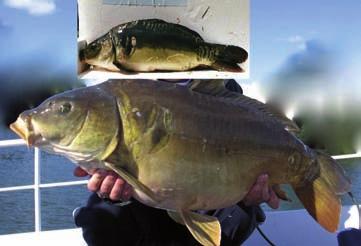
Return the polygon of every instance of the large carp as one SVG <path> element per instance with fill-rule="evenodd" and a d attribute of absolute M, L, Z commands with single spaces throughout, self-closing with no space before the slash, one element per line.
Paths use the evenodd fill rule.
<path fill-rule="evenodd" d="M 247 60 L 248 56 L 248 52 L 242 48 L 236 46 L 228 45 L 213 44 L 205 42 L 199 34 L 181 25 L 170 23 L 157 19 L 146 19 L 125 23 L 117 26 L 113 28 L 107 33 L 89 44 L 86 48 L 80 51 L 80 59 L 91 65 L 113 71 L 149 72 L 154 71 L 184 71 L 199 68 L 210 68 L 221 71 L 242 72 L 242 68 L 237 65 Z"/>
<path fill-rule="evenodd" d="M 278 184 L 290 184 L 293 188 L 307 210 L 327 231 L 334 232 L 338 227 L 340 212 L 340 195 L 350 190 L 350 182 L 339 165 L 329 156 L 311 149 L 304 144 L 290 131 L 296 129 L 293 123 L 271 112 L 266 105 L 242 95 L 228 91 L 224 86 L 223 81 L 198 81 L 187 87 L 178 86 L 170 83 L 144 80 L 113 80 L 95 86 L 68 91 L 49 98 L 36 108 L 23 112 L 11 128 L 29 144 L 67 157 L 85 169 L 102 168 L 114 170 L 135 189 L 134 197 L 141 202 L 150 206 L 167 210 L 173 219 L 186 225 L 195 238 L 203 245 L 220 245 L 220 226 L 217 218 L 193 212 L 197 210 L 209 210 L 227 207 L 242 200 L 258 176 L 263 173 L 269 174 L 271 184 L 281 198 L 287 198 Z"/>

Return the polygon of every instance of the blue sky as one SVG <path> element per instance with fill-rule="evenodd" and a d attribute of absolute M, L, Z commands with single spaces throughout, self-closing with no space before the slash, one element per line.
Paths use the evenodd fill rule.
<path fill-rule="evenodd" d="M 309 0 L 296 1 L 280 0 L 268 1 L 256 0 L 251 2 L 251 30 L 252 34 L 251 43 L 251 70 L 253 79 L 259 79 L 271 73 L 285 61 L 287 57 L 300 51 L 307 40 L 317 40 L 321 42 L 329 49 L 336 53 L 342 61 L 341 66 L 350 63 L 360 65 L 361 51 L 361 1 L 353 0 L 342 1 L 332 0 L 319 0 L 315 1 Z"/>
<path fill-rule="evenodd" d="M 299 1 L 279 0 L 269 1 L 251 0 L 251 77 L 250 81 L 261 80 L 278 70 L 288 57 L 305 49 L 307 41 L 316 39 L 337 55 L 340 65 L 347 68 L 354 67 L 355 71 L 360 64 L 361 52 L 361 33 L 360 29 L 361 23 L 361 1 L 353 0 L 344 1 L 330 0 L 320 0 L 316 1 L 308 0 Z M 10 68 L 14 66 L 18 69 L 25 69 L 28 63 L 40 63 L 44 65 L 41 69 L 58 70 L 65 69 L 70 73 L 75 73 L 76 39 L 76 0 L 3 0 L 0 4 L 0 26 L 1 44 L 0 69 Z"/>
<path fill-rule="evenodd" d="M 52 70 L 57 69 L 67 68 L 69 72 L 75 72 L 76 48 L 76 1 L 70 1 L 56 0 L 58 1 L 44 0 L 37 1 L 31 0 L 4 0 L 0 2 L 0 33 L 1 37 L 0 44 L 1 53 L 0 60 L 0 70 L 6 68 L 16 66 L 24 66 L 39 62 L 47 68 Z"/>

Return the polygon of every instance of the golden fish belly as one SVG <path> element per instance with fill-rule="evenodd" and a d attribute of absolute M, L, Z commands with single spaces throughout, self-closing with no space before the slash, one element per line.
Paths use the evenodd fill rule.
<path fill-rule="evenodd" d="M 152 71 L 161 70 L 168 71 L 166 70 L 182 71 L 189 70 L 198 66 L 202 64 L 205 65 L 212 65 L 208 60 L 202 59 L 197 56 L 196 52 L 188 51 L 178 50 L 167 48 L 153 48 L 143 47 L 138 49 L 135 49 L 134 53 L 125 59 L 119 60 L 120 65 L 128 70 L 141 71 L 145 72 Z"/>
<path fill-rule="evenodd" d="M 161 150 L 146 157 L 138 162 L 138 180 L 147 186 L 154 192 L 161 202 L 159 203 L 154 203 L 138 192 L 137 199 L 150 206 L 174 210 L 180 208 L 188 208 L 193 210 L 202 209 L 208 210 L 226 207 L 234 204 L 240 201 L 246 194 L 256 179 L 259 174 L 273 172 L 274 166 L 271 164 L 265 167 L 265 163 L 270 162 L 275 156 L 266 157 L 262 158 L 242 153 L 229 153 L 223 148 L 210 145 L 199 146 L 199 144 L 183 139 L 178 139 L 175 137 L 169 141 L 168 145 Z M 280 177 L 278 181 L 283 182 Z M 278 174 L 273 176 L 277 178 Z"/>

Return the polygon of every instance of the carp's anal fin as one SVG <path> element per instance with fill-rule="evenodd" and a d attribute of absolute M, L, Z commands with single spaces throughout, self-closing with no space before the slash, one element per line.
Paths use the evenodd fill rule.
<path fill-rule="evenodd" d="M 171 219 L 173 219 L 176 223 L 180 224 L 185 225 L 185 223 L 182 218 L 180 214 L 178 212 L 174 211 L 167 210 L 167 212 Z"/>
<path fill-rule="evenodd" d="M 114 164 L 109 162 L 104 162 L 105 166 L 106 166 L 115 172 L 122 178 L 130 185 L 135 189 L 140 191 L 144 194 L 151 200 L 156 203 L 158 203 L 160 202 L 156 197 L 153 191 L 149 189 L 149 188 L 140 182 L 132 175 L 125 170 L 121 168 L 120 168 Z"/>
<path fill-rule="evenodd" d="M 217 218 L 210 216 L 182 210 L 183 211 L 179 211 L 180 216 L 184 222 L 188 229 L 196 240 L 203 245 L 208 246 L 219 246 L 221 239 L 221 227 L 219 222 Z"/>
<path fill-rule="evenodd" d="M 254 108 L 268 116 L 271 119 L 276 121 L 284 126 L 286 130 L 292 133 L 296 134 L 300 132 L 300 128 L 298 127 L 296 123 L 286 117 L 283 113 L 271 106 L 263 103 L 255 99 L 246 96 L 239 93 L 233 92 L 229 90 L 225 87 L 224 80 L 216 79 L 211 80 L 195 80 L 191 82 L 188 86 L 190 90 L 203 94 L 211 95 L 221 97 L 232 99 L 236 102 L 239 102 L 248 105 L 253 106 Z"/>

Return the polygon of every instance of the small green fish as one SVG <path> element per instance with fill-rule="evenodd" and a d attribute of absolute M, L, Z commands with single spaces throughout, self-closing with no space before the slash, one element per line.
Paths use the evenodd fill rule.
<path fill-rule="evenodd" d="M 114 170 L 134 188 L 134 198 L 150 206 L 167 210 L 171 218 L 187 227 L 194 237 L 203 245 L 219 245 L 221 236 L 220 225 L 216 217 L 195 213 L 196 210 L 211 210 L 230 206 L 242 200 L 260 174 L 269 173 L 270 183 L 279 197 L 287 200 L 287 195 L 280 189 L 279 184 L 290 184 L 307 210 L 317 222 L 330 232 L 336 231 L 339 221 L 341 204 L 339 196 L 350 190 L 350 182 L 339 165 L 328 155 L 307 147 L 292 133 L 298 129 L 295 124 L 284 117 L 277 115 L 266 105 L 242 95 L 228 91 L 224 86 L 223 81 L 195 81 L 188 87 L 179 86 L 164 82 L 141 80 L 112 80 L 99 85 L 75 90 L 56 95 L 48 99 L 36 108 L 22 113 L 11 128 L 31 145 L 65 156 L 85 169 L 100 168 Z"/>
<path fill-rule="evenodd" d="M 139 72 L 166 71 L 185 71 L 200 68 L 208 68 L 220 71 L 241 72 L 244 70 L 237 64 L 245 62 L 248 57 L 247 51 L 240 47 L 229 45 L 212 44 L 205 42 L 199 34 L 181 25 L 166 22 L 162 20 L 154 19 L 147 19 L 130 22 L 114 27 L 106 34 L 92 42 L 84 49 L 80 53 L 80 60 L 84 61 L 89 64 L 112 71 Z"/>

